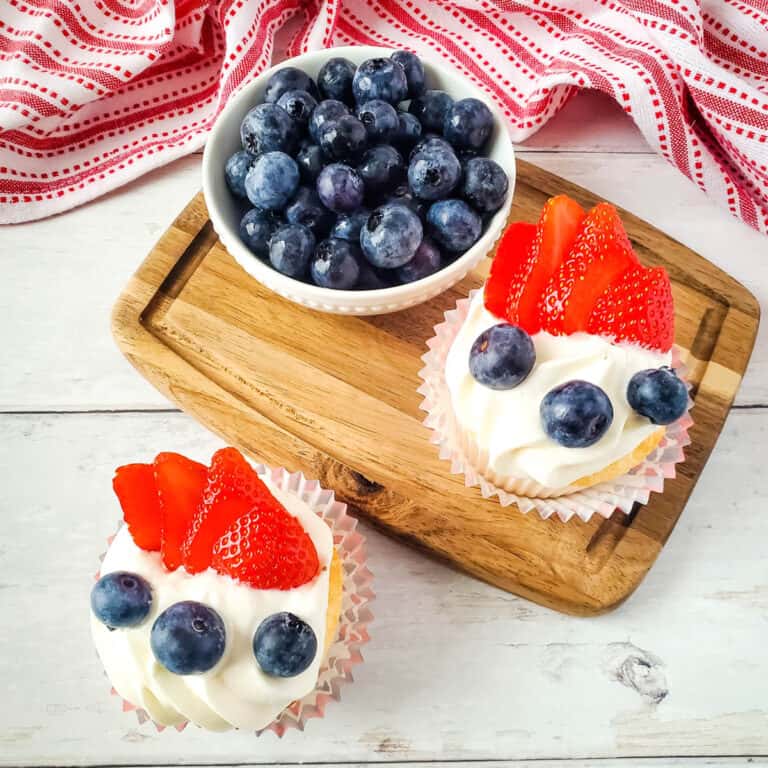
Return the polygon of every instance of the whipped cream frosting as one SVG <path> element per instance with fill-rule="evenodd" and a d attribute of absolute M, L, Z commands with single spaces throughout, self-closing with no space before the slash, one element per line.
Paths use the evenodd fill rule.
<path fill-rule="evenodd" d="M 146 552 L 135 545 L 126 525 L 122 527 L 108 549 L 99 575 L 122 570 L 138 574 L 150 583 L 153 597 L 151 612 L 140 626 L 111 631 L 91 614 L 92 637 L 108 677 L 119 695 L 147 712 L 153 720 L 162 725 L 176 725 L 188 720 L 210 730 L 244 729 L 257 730 L 267 726 L 287 705 L 314 690 L 324 655 L 330 564 L 333 552 L 332 532 L 326 523 L 298 497 L 275 487 L 265 480 L 273 494 L 293 516 L 297 517 L 315 545 L 322 570 L 313 581 L 292 590 L 259 590 L 209 569 L 203 573 L 191 575 L 182 567 L 170 573 L 163 565 L 159 552 Z M 212 607 L 223 619 L 226 630 L 226 648 L 222 659 L 208 672 L 197 675 L 172 674 L 155 659 L 150 646 L 150 631 L 157 616 L 170 605 L 182 600 L 194 600 Z M 262 672 L 253 654 L 252 639 L 260 623 L 270 615 L 281 611 L 290 611 L 311 625 L 317 638 L 318 652 L 311 665 L 303 673 L 291 678 L 272 677 Z"/>
<path fill-rule="evenodd" d="M 626 399 L 627 384 L 637 371 L 671 364 L 671 354 L 648 350 L 632 344 L 616 344 L 606 338 L 584 333 L 559 337 L 542 331 L 532 336 L 536 352 L 536 363 L 528 377 L 514 389 L 499 391 L 483 386 L 472 377 L 469 368 L 470 349 L 479 334 L 502 321 L 485 309 L 482 291 L 478 291 L 471 300 L 469 312 L 447 356 L 445 373 L 454 411 L 461 428 L 470 433 L 478 444 L 488 452 L 490 471 L 506 477 L 530 478 L 543 485 L 554 489 L 565 487 L 578 479 L 597 472 L 628 454 L 659 428 L 632 410 Z M 613 422 L 604 436 L 591 447 L 570 448 L 559 445 L 546 435 L 540 421 L 540 405 L 545 395 L 554 387 L 574 379 L 585 380 L 601 387 L 611 400 L 614 412 Z"/>

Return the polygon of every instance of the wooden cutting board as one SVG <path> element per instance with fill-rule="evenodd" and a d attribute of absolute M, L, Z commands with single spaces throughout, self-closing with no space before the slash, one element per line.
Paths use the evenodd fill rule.
<path fill-rule="evenodd" d="M 327 315 L 299 307 L 268 291 L 244 272 L 217 241 L 200 193 L 192 200 L 153 249 L 121 295 L 114 309 L 113 332 L 120 349 L 143 375 L 176 404 L 226 440 L 266 463 L 301 470 L 336 491 L 338 497 L 384 530 L 506 590 L 567 613 L 592 616 L 615 607 L 633 592 L 653 563 L 677 521 L 720 432 L 750 356 L 758 324 L 759 308 L 754 296 L 720 269 L 631 214 L 620 212 L 642 262 L 666 266 L 672 280 L 677 312 L 676 342 L 682 347 L 694 389 L 692 443 L 675 479 L 629 517 L 616 512 L 610 520 L 548 522 L 483 498 L 438 458 L 419 408 L 420 358 L 442 314 L 484 280 L 488 260 L 452 290 L 425 304 L 395 314 L 366 318 Z M 546 198 L 565 192 L 587 207 L 598 201 L 591 193 L 527 163 L 519 162 L 512 219 L 535 220 Z"/>

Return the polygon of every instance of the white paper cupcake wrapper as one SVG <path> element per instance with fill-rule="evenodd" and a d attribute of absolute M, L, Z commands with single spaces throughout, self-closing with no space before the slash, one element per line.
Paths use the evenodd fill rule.
<path fill-rule="evenodd" d="M 468 298 L 459 300 L 455 309 L 446 312 L 444 321 L 435 327 L 435 336 L 427 342 L 429 350 L 422 358 L 426 366 L 418 373 L 424 382 L 417 391 L 425 397 L 420 408 L 426 412 L 425 425 L 432 430 L 431 442 L 438 446 L 440 457 L 449 462 L 451 474 L 463 474 L 468 487 L 477 486 L 484 498 L 497 497 L 502 506 L 515 506 L 524 514 L 535 510 L 544 520 L 554 516 L 565 522 L 575 517 L 587 522 L 595 513 L 608 519 L 617 509 L 628 515 L 635 504 L 647 504 L 651 492 L 662 492 L 665 479 L 675 478 L 675 464 L 684 460 L 684 447 L 691 443 L 688 431 L 693 422 L 688 411 L 676 422 L 668 426 L 658 447 L 640 464 L 619 478 L 582 489 L 569 488 L 555 489 L 545 488 L 529 478 L 496 479 L 487 468 L 487 456 L 470 435 L 460 427 L 455 416 L 445 376 L 446 358 L 453 342 L 468 314 L 471 300 L 476 291 L 472 291 Z M 673 366 L 681 379 L 686 374 L 678 352 L 673 346 Z M 689 409 L 693 404 L 689 397 Z"/>
<path fill-rule="evenodd" d="M 369 641 L 368 624 L 374 619 L 369 606 L 375 595 L 372 589 L 373 576 L 367 566 L 365 539 L 356 529 L 358 520 L 347 514 L 347 505 L 336 500 L 333 491 L 322 489 L 318 481 L 308 479 L 300 472 L 290 473 L 283 468 L 272 469 L 261 464 L 253 464 L 259 475 L 270 480 L 276 486 L 299 497 L 327 522 L 332 531 L 334 546 L 342 562 L 343 576 L 342 609 L 336 637 L 320 670 L 316 686 L 309 694 L 285 708 L 270 724 L 255 734 L 259 735 L 270 730 L 280 737 L 290 729 L 304 730 L 307 720 L 324 717 L 326 705 L 333 700 L 340 701 L 342 685 L 353 682 L 352 667 L 363 662 L 361 646 Z M 152 722 L 159 733 L 167 727 L 151 720 L 146 711 L 123 699 L 123 711 L 135 711 L 139 723 Z M 178 731 L 183 730 L 189 723 L 185 722 L 173 727 Z M 113 687 L 111 693 L 119 697 Z"/>

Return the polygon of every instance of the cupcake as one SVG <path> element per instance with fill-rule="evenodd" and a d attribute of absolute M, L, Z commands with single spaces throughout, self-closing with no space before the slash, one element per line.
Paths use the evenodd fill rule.
<path fill-rule="evenodd" d="M 588 212 L 565 195 L 549 199 L 537 224 L 513 223 L 501 238 L 484 288 L 473 295 L 446 353 L 442 375 L 454 426 L 453 438 L 464 462 L 495 488 L 521 496 L 551 498 L 577 493 L 622 478 L 658 452 L 669 426 L 680 419 L 688 407 L 687 387 L 673 369 L 674 308 L 669 278 L 664 268 L 640 265 L 614 207 L 602 202 Z"/>
<path fill-rule="evenodd" d="M 126 522 L 111 542 L 91 594 L 91 630 L 97 652 L 116 693 L 161 726 L 182 726 L 189 721 L 209 730 L 245 729 L 260 730 L 272 724 L 282 711 L 313 693 L 337 632 L 342 611 L 343 584 L 341 559 L 330 526 L 306 499 L 319 496 L 293 492 L 258 474 L 235 448 L 218 450 L 208 467 L 174 453 L 160 453 L 152 464 L 130 464 L 117 469 L 113 484 Z M 326 507 L 339 506 L 327 492 L 322 494 Z"/>

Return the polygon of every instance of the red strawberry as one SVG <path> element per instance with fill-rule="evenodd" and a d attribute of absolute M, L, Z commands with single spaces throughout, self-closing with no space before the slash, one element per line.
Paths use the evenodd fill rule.
<path fill-rule="evenodd" d="M 259 503 L 279 505 L 245 458 L 234 448 L 226 448 L 215 452 L 208 470 L 202 502 L 194 518 L 182 548 L 185 568 L 191 573 L 201 572 L 210 566 L 214 544 L 235 521 Z"/>
<path fill-rule="evenodd" d="M 161 551 L 163 562 L 168 570 L 174 570 L 182 565 L 182 546 L 201 501 L 207 478 L 207 469 L 204 465 L 189 459 L 179 454 L 167 452 L 158 454 L 154 462 L 154 479 L 160 501 L 162 526 Z"/>
<path fill-rule="evenodd" d="M 313 579 L 319 571 L 319 561 L 313 542 L 298 520 L 278 504 L 258 501 L 252 509 L 235 521 L 215 544 L 211 563 L 214 569 L 259 589 L 276 589 L 285 590 L 298 587 Z"/>
<path fill-rule="evenodd" d="M 144 550 L 153 551 L 159 550 L 161 545 L 161 518 L 160 505 L 155 484 L 152 464 L 141 464 L 137 463 L 118 467 L 113 480 L 113 488 L 119 500 L 125 521 L 136 545 Z"/>
<path fill-rule="evenodd" d="M 638 264 L 632 266 L 614 280 L 597 299 L 588 321 L 586 329 L 589 333 L 613 337 L 617 341 L 628 341 L 665 352 L 670 349 L 674 339 L 674 312 L 670 281 L 666 271 L 663 267 L 647 268 Z"/>
<path fill-rule="evenodd" d="M 490 272 L 484 288 L 484 303 L 489 312 L 501 319 L 507 319 L 507 306 L 511 287 L 522 280 L 522 271 L 526 263 L 527 256 L 536 233 L 536 225 L 525 222 L 515 222 L 508 227 L 501 238 L 491 265 Z"/>
<path fill-rule="evenodd" d="M 557 335 L 567 334 L 585 330 L 595 301 L 611 282 L 637 260 L 615 207 L 607 203 L 600 203 L 591 210 L 584 219 L 573 246 L 547 284 L 543 292 L 539 313 L 541 326 L 544 330 Z"/>

